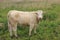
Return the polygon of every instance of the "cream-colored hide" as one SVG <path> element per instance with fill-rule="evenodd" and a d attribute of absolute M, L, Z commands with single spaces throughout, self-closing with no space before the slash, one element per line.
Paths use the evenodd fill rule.
<path fill-rule="evenodd" d="M 40 17 L 41 18 L 44 16 L 42 15 L 43 11 L 42 10 L 38 11 L 28 12 L 20 11 L 14 10 L 10 10 L 12 11 L 9 11 L 7 16 L 8 20 L 8 27 L 10 34 L 11 37 L 12 35 L 12 31 L 13 31 L 15 36 L 17 37 L 17 31 L 16 33 L 17 29 L 17 24 L 19 23 L 21 25 L 29 25 L 30 26 L 29 29 L 29 37 L 31 34 L 31 32 L 34 28 L 34 33 L 36 33 L 36 28 Z"/>

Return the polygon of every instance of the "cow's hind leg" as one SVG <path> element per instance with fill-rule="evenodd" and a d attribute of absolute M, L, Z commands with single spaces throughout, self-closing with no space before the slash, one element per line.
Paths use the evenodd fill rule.
<path fill-rule="evenodd" d="M 18 38 L 17 33 L 17 23 L 15 21 L 13 24 L 13 32 L 16 38 L 17 36 Z"/>
<path fill-rule="evenodd" d="M 11 38 L 13 36 L 12 31 L 12 24 L 11 26 L 10 22 L 8 22 L 8 29 L 10 33 Z"/>

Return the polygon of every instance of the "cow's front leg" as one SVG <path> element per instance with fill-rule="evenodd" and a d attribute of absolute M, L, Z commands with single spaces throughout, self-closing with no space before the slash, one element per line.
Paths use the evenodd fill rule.
<path fill-rule="evenodd" d="M 37 27 L 36 29 L 37 25 L 36 23 L 34 26 L 34 33 L 36 34 L 37 33 L 36 31 Z"/>
<path fill-rule="evenodd" d="M 29 32 L 29 36 L 31 36 L 31 33 L 34 27 L 34 24 L 30 24 Z"/>

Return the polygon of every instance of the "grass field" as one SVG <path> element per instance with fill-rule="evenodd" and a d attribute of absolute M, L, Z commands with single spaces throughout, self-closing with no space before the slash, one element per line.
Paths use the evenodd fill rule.
<path fill-rule="evenodd" d="M 60 40 L 60 6 L 59 2 L 55 3 L 43 2 L 43 3 L 39 1 L 35 2 L 37 1 L 31 2 L 14 2 L 10 3 L 12 2 L 8 2 L 4 1 L 6 2 L 0 2 L 0 23 L 1 23 L 5 24 L 1 27 L 0 28 L 0 40 L 30 40 L 28 39 L 33 40 Z M 46 13 L 43 14 L 44 16 L 43 20 L 39 22 L 37 29 L 37 33 L 35 36 L 33 32 L 32 31 L 32 35 L 29 39 L 28 33 L 29 29 L 29 27 L 27 27 L 23 28 L 22 26 L 18 26 L 18 30 L 17 30 L 19 37 L 16 39 L 15 37 L 11 39 L 9 35 L 7 23 L 8 22 L 7 19 L 7 15 L 8 11 L 10 11 L 11 10 L 17 10 L 28 11 L 41 10 L 45 11 Z M 48 5 L 48 3 L 49 3 L 49 4 Z"/>

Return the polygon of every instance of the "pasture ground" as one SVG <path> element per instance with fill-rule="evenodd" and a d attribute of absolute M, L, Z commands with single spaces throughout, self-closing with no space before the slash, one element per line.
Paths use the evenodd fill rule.
<path fill-rule="evenodd" d="M 17 30 L 19 37 L 16 39 L 15 37 L 11 39 L 9 35 L 7 23 L 8 22 L 7 19 L 7 15 L 8 11 L 13 10 L 17 10 L 28 11 L 32 11 L 36 10 L 34 11 L 38 10 L 42 10 L 46 12 L 43 14 L 44 16 L 43 20 L 39 22 L 37 29 L 37 33 L 35 36 L 33 32 L 32 33 L 32 37 L 31 35 L 30 40 L 60 40 L 60 0 L 56 0 L 50 1 L 51 0 L 39 1 L 9 1 L 5 0 L 7 1 L 1 1 L 0 4 L 0 23 L 3 23 L 5 25 L 1 27 L 0 28 L 0 40 L 29 40 L 28 32 L 29 28 L 30 27 L 18 26 L 18 30 Z"/>

